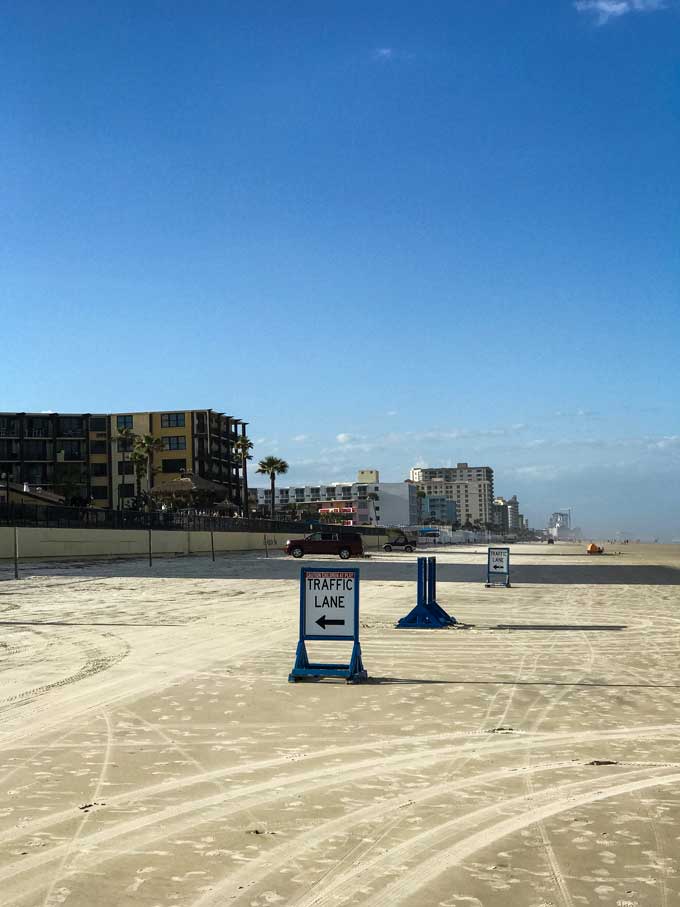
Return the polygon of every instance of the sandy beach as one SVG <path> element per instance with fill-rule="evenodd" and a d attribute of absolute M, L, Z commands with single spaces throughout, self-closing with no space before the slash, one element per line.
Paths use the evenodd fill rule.
<path fill-rule="evenodd" d="M 410 907 L 672 907 L 680 903 L 680 546 L 613 545 L 600 559 L 585 556 L 585 545 L 513 545 L 511 589 L 485 589 L 485 548 L 438 549 L 439 602 L 465 626 L 435 631 L 397 630 L 393 625 L 415 605 L 415 555 L 382 553 L 350 564 L 361 569 L 361 644 L 370 682 L 353 686 L 337 680 L 290 684 L 298 627 L 298 561 L 252 554 L 158 560 L 24 564 L 18 583 L 6 562 L 0 568 L 0 903 L 5 907 L 163 907 L 399 905 Z M 318 642 L 310 655 L 347 659 L 349 646 Z M 340 566 L 335 557 L 303 561 Z"/>

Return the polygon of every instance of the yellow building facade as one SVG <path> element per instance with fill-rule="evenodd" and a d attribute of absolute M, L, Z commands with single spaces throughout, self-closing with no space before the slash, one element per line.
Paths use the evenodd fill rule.
<path fill-rule="evenodd" d="M 125 507 L 139 492 L 149 492 L 152 487 L 171 481 L 183 472 L 197 475 L 226 486 L 227 500 L 240 506 L 242 493 L 240 469 L 241 460 L 235 453 L 234 446 L 239 436 L 245 435 L 247 422 L 211 409 L 101 414 L 21 413 L 0 413 L 0 475 L 6 482 L 25 485 L 32 491 L 58 494 L 75 506 L 93 505 L 104 508 Z M 151 452 L 151 472 L 136 476 L 132 454 L 136 439 L 148 437 L 157 440 L 158 449 Z"/>

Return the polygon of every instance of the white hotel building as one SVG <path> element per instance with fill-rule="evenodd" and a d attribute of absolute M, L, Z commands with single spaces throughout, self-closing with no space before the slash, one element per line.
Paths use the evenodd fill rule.
<path fill-rule="evenodd" d="M 417 523 L 417 488 L 408 482 L 380 482 L 377 471 L 370 474 L 376 480 L 371 482 L 333 483 L 315 485 L 275 487 L 275 509 L 277 514 L 289 512 L 292 518 L 296 510 L 319 511 L 321 518 L 325 513 L 343 517 L 343 524 L 349 525 L 408 526 Z M 257 508 L 269 513 L 271 506 L 271 490 L 267 488 L 251 488 L 251 494 L 257 497 Z"/>

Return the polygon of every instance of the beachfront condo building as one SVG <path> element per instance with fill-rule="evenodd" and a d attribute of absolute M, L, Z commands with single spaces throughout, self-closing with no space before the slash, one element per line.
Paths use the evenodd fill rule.
<path fill-rule="evenodd" d="M 487 466 L 471 466 L 463 462 L 454 467 L 437 467 L 433 468 L 415 467 L 410 470 L 410 481 L 414 483 L 418 490 L 423 492 L 429 497 L 442 497 L 456 503 L 457 519 L 464 526 L 467 522 L 483 524 L 493 522 L 494 479 L 493 470 Z"/>
<path fill-rule="evenodd" d="M 30 488 L 59 493 L 67 499 L 106 508 L 124 507 L 136 494 L 136 482 L 131 455 L 135 437 L 149 435 L 158 441 L 158 450 L 152 451 L 151 478 L 142 477 L 140 484 L 142 492 L 175 478 L 184 472 L 195 474 L 227 487 L 226 499 L 237 505 L 241 502 L 241 460 L 234 452 L 234 444 L 239 435 L 245 435 L 247 422 L 210 409 L 103 414 L 17 413 L 0 413 L 0 475 Z"/>
<path fill-rule="evenodd" d="M 407 526 L 416 524 L 418 513 L 418 500 L 415 486 L 407 482 L 366 482 L 361 480 L 353 483 L 327 483 L 315 485 L 280 487 L 275 487 L 275 511 L 278 516 L 287 516 L 292 519 L 299 513 L 318 513 L 320 519 L 329 518 L 347 526 L 358 525 Z M 268 516 L 271 511 L 271 488 L 251 488 L 253 510 L 263 516 Z"/>

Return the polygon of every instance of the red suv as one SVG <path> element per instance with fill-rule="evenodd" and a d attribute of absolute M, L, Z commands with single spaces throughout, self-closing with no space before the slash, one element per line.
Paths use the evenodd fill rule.
<path fill-rule="evenodd" d="M 315 532 L 301 539 L 295 539 L 287 541 L 284 549 L 285 553 L 301 559 L 305 554 L 336 554 L 342 559 L 363 555 L 363 544 L 361 535 L 357 533 Z"/>

